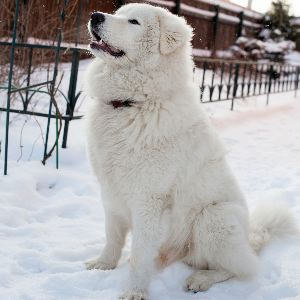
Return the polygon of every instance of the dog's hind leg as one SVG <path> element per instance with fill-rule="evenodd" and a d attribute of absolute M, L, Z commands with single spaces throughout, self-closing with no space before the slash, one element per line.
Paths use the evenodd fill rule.
<path fill-rule="evenodd" d="M 186 283 L 187 289 L 196 292 L 205 290 L 215 283 L 221 282 L 234 277 L 242 280 L 249 279 L 258 273 L 260 267 L 260 263 L 258 258 L 251 249 L 249 245 L 249 233 L 247 229 L 247 221 L 243 222 L 244 214 L 247 216 L 245 211 L 238 206 L 227 204 L 228 205 L 216 204 L 210 205 L 203 210 L 194 221 L 193 238 L 193 248 L 188 255 L 183 261 L 197 269 L 199 269 L 187 278 Z"/>
<path fill-rule="evenodd" d="M 127 233 L 128 233 L 129 227 L 127 223 L 124 219 L 117 215 L 111 212 L 107 209 L 105 209 L 105 214 L 106 220 L 105 218 L 106 243 L 100 255 L 94 258 L 88 260 L 84 262 L 88 270 L 93 269 L 99 269 L 103 270 L 112 269 L 116 268 L 117 265 L 122 253 L 122 249 L 124 246 Z"/>
<path fill-rule="evenodd" d="M 192 213 L 188 220 L 184 220 L 184 222 L 179 222 L 180 218 L 176 215 L 172 217 L 171 225 L 166 241 L 162 244 L 159 250 L 159 254 L 155 261 L 157 269 L 161 269 L 164 268 L 179 260 L 183 259 L 188 253 L 191 246 L 191 236 L 193 220 L 194 216 L 193 217 Z"/>

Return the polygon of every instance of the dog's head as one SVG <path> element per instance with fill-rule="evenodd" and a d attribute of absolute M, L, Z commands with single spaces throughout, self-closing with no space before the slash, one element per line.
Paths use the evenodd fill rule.
<path fill-rule="evenodd" d="M 154 59 L 160 55 L 166 56 L 172 53 L 190 41 L 192 37 L 192 29 L 183 18 L 174 15 L 164 9 L 145 4 L 129 4 L 122 7 L 113 15 L 97 12 L 93 13 L 89 22 L 88 26 L 92 39 L 90 46 L 90 50 L 96 57 L 100 57 L 108 63 L 123 65 L 140 63 Z"/>

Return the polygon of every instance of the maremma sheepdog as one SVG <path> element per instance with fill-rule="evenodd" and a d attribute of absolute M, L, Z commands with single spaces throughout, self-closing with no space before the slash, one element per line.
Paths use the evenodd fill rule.
<path fill-rule="evenodd" d="M 166 267 L 177 261 L 184 262 L 196 271 L 185 280 L 187 290 L 195 292 L 204 291 L 216 283 L 232 278 L 247 280 L 259 273 L 260 263 L 257 253 L 273 238 L 282 238 L 298 235 L 297 221 L 284 203 L 262 203 L 249 215 L 245 197 L 226 159 L 227 148 L 213 127 L 199 100 L 199 87 L 193 80 L 193 62 L 191 54 L 192 29 L 183 18 L 174 15 L 164 9 L 145 4 L 129 4 L 119 8 L 114 15 L 97 12 L 92 14 L 88 27 L 92 38 L 90 49 L 95 56 L 86 73 L 86 89 L 92 100 L 86 119 L 87 150 L 91 167 L 101 186 L 101 197 L 105 212 L 106 245 L 100 255 L 85 262 L 87 269 L 113 269 L 117 267 L 128 231 L 132 231 L 132 240 L 129 276 L 124 293 L 120 295 L 120 299 L 135 300 L 149 299 L 148 288 L 153 269 Z"/>

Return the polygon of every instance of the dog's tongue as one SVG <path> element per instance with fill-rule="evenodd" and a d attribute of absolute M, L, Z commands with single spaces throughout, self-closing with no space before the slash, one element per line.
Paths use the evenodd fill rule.
<path fill-rule="evenodd" d="M 96 43 L 100 46 L 99 47 L 106 51 L 110 52 L 111 53 L 119 54 L 121 51 L 117 49 L 112 46 L 107 44 L 102 40 L 99 41 L 99 40 L 94 39 L 93 42 L 98 42 Z"/>

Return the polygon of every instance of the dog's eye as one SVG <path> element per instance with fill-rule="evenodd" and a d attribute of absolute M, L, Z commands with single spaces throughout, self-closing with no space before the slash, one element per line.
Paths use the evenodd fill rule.
<path fill-rule="evenodd" d="M 129 22 L 129 23 L 137 25 L 140 25 L 138 21 L 134 19 L 130 19 Z"/>

